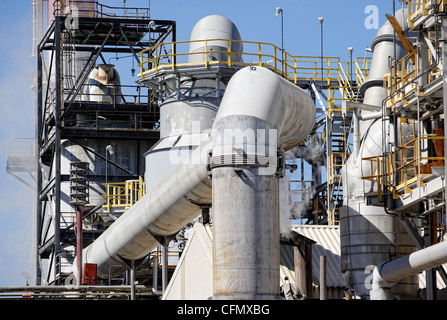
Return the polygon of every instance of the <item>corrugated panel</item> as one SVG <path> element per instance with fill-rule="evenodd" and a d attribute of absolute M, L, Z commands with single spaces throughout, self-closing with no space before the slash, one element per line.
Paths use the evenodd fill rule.
<path fill-rule="evenodd" d="M 341 272 L 340 263 L 341 265 L 340 254 L 340 243 L 339 226 L 310 225 L 295 225 L 290 229 L 316 242 L 312 247 L 312 261 L 313 281 L 314 285 L 318 286 L 320 273 L 319 267 L 320 263 L 320 256 L 322 255 L 326 256 L 327 264 L 326 273 L 327 271 L 327 277 L 326 279 L 328 287 L 343 287 L 344 284 Z M 281 285 L 285 276 L 288 276 L 291 281 L 296 279 L 295 278 L 293 263 L 293 249 L 291 246 L 283 245 L 281 247 Z"/>
<path fill-rule="evenodd" d="M 313 279 L 314 284 L 319 285 L 320 267 L 320 256 L 326 256 L 327 264 L 326 272 L 328 277 L 326 279 L 328 287 L 343 287 L 344 283 L 341 272 L 340 243 L 339 226 L 308 225 L 294 225 L 292 230 L 316 242 L 312 247 L 312 257 Z"/>
<path fill-rule="evenodd" d="M 313 246 L 312 251 L 313 255 L 312 259 L 313 273 L 313 279 L 314 285 L 319 285 L 319 259 L 320 255 L 326 255 L 327 259 L 327 281 L 328 287 L 343 287 L 344 282 L 341 272 L 341 262 L 340 257 L 341 251 L 340 242 L 339 227 L 337 226 L 309 225 L 292 225 L 292 230 L 316 242 Z M 289 279 L 295 279 L 293 269 L 293 250 L 289 251 L 285 250 L 283 255 L 292 255 L 289 257 L 280 257 L 286 261 L 291 257 L 292 265 L 282 266 L 281 268 L 284 275 L 288 274 Z M 425 288 L 426 286 L 425 272 L 419 273 L 419 288 Z M 439 273 L 437 273 L 437 286 L 439 290 L 447 287 Z M 447 270 L 447 263 L 442 266 Z M 285 270 L 290 266 L 291 266 L 291 270 Z"/>
<path fill-rule="evenodd" d="M 193 231 L 182 255 L 179 261 L 175 271 L 167 287 L 162 299 L 167 300 L 196 300 L 205 300 L 212 296 L 212 243 L 211 236 L 202 224 L 198 223 L 194 225 Z"/>

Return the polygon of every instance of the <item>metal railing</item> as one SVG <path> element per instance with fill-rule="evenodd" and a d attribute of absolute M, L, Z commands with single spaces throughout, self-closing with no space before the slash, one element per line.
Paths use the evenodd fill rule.
<path fill-rule="evenodd" d="M 64 16 L 68 14 L 75 14 L 79 17 L 98 18 L 109 18 L 132 19 L 149 19 L 149 8 L 125 7 L 115 7 L 101 4 L 95 1 L 90 5 L 86 5 L 82 4 L 82 1 L 70 0 L 56 0 L 54 3 L 54 10 L 53 12 L 54 16 Z M 72 8 L 76 8 L 76 12 L 72 12 Z"/>
<path fill-rule="evenodd" d="M 439 5 L 439 12 L 443 12 L 446 2 L 445 0 L 407 0 L 408 12 L 408 24 L 410 28 L 414 28 L 414 22 L 420 17 L 429 15 L 434 5 Z"/>
<path fill-rule="evenodd" d="M 349 157 L 350 153 L 344 152 L 333 152 L 328 155 L 328 166 L 327 170 L 328 180 L 327 182 L 330 184 L 339 182 L 341 178 L 341 171 L 344 164 L 348 157 Z"/>
<path fill-rule="evenodd" d="M 124 182 L 120 183 L 109 183 L 103 184 L 106 188 L 106 194 L 102 196 L 106 199 L 106 204 L 102 206 L 111 213 L 113 208 L 118 208 L 127 210 L 145 195 L 146 191 L 145 188 L 145 184 L 141 176 L 139 179 L 132 180 L 128 180 Z"/>
<path fill-rule="evenodd" d="M 209 68 L 213 66 L 222 66 L 230 68 L 239 68 L 247 66 L 260 66 L 268 68 L 277 73 L 281 74 L 287 79 L 297 84 L 300 80 L 312 80 L 316 82 L 321 81 L 326 85 L 330 85 L 341 80 L 345 81 L 350 78 L 350 62 L 341 62 L 339 57 L 294 56 L 274 45 L 269 43 L 222 39 L 201 40 L 172 42 L 165 42 L 139 52 L 140 58 L 140 77 L 165 71 L 176 71 L 187 68 Z M 355 75 L 352 81 L 361 77 L 364 81 L 367 68 L 360 66 L 360 57 L 355 66 Z M 201 43 L 203 49 L 189 53 L 189 45 Z M 245 48 L 242 53 L 231 49 L 241 45 Z M 216 43 L 218 43 L 222 50 L 216 50 Z M 199 62 L 189 62 L 190 58 Z M 240 56 L 242 59 L 234 59 Z"/>
<path fill-rule="evenodd" d="M 221 39 L 185 41 L 175 42 L 165 42 L 139 52 L 140 58 L 140 72 L 139 77 L 153 76 L 165 72 L 176 72 L 182 70 L 196 70 L 202 68 L 206 69 L 216 66 L 231 68 L 241 68 L 247 66 L 260 66 L 270 69 L 296 84 L 302 81 L 312 81 L 328 88 L 328 116 L 331 117 L 334 111 L 341 111 L 341 108 L 335 108 L 338 102 L 344 100 L 359 101 L 358 96 L 359 87 L 354 84 L 361 84 L 367 80 L 371 58 L 367 57 L 359 57 L 351 62 L 343 62 L 337 57 L 294 56 L 274 45 L 269 43 Z M 189 53 L 190 45 L 196 46 L 201 45 L 201 49 Z M 243 52 L 234 51 L 234 47 L 243 47 Z M 217 43 L 222 50 L 216 50 Z"/>
<path fill-rule="evenodd" d="M 11 140 L 7 142 L 7 148 L 6 152 L 7 156 L 13 156 L 23 158 L 36 158 L 36 154 L 35 139 L 29 139 L 17 139 Z"/>
<path fill-rule="evenodd" d="M 392 108 L 399 102 L 406 101 L 408 96 L 416 92 L 418 84 L 415 80 L 418 74 L 418 66 L 417 59 L 415 59 L 416 53 L 415 49 L 400 60 L 396 64 L 390 68 L 390 73 L 386 74 L 384 79 L 385 85 L 385 96 L 390 98 L 386 101 L 386 105 L 388 108 Z"/>
<path fill-rule="evenodd" d="M 154 98 L 154 93 L 146 87 L 137 85 L 113 84 L 104 85 L 102 84 L 90 84 L 84 83 L 78 93 L 73 102 L 80 102 L 78 101 L 93 103 L 97 102 L 101 103 L 116 104 L 122 103 L 123 104 L 127 103 L 132 104 L 147 104 L 153 102 Z M 77 89 L 67 85 L 63 90 L 64 98 L 67 99 L 74 95 Z M 94 89 L 99 88 L 98 90 L 93 90 L 90 93 L 90 89 Z"/>
<path fill-rule="evenodd" d="M 443 144 L 444 136 L 421 136 L 411 140 L 395 150 L 395 152 L 387 154 L 363 158 L 364 161 L 370 161 L 370 175 L 362 178 L 377 184 L 378 199 L 382 202 L 383 192 L 382 186 L 385 185 L 388 192 L 392 193 L 394 198 L 398 198 L 400 193 L 411 193 L 414 188 L 424 186 L 424 177 L 430 174 L 431 166 L 444 166 L 444 156 L 438 156 L 422 155 L 421 149 L 429 142 L 434 143 L 440 140 Z"/>

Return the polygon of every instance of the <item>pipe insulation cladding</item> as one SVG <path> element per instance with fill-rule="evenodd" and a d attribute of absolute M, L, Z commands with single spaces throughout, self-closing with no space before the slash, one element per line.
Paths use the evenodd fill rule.
<path fill-rule="evenodd" d="M 188 61 L 190 63 L 209 61 L 228 61 L 228 51 L 233 52 L 230 56 L 231 62 L 242 62 L 243 45 L 239 31 L 232 21 L 225 17 L 220 15 L 211 15 L 203 18 L 196 23 L 191 33 Z M 205 60 L 204 52 L 207 52 L 208 55 Z M 201 40 L 207 40 L 207 42 Z"/>
<path fill-rule="evenodd" d="M 211 163 L 212 174 L 213 224 L 213 299 L 274 299 L 279 296 L 280 284 L 279 270 L 280 262 L 279 191 L 279 179 L 276 174 L 278 165 L 277 160 L 278 142 L 281 149 L 288 150 L 302 142 L 313 128 L 315 121 L 315 109 L 313 101 L 305 91 L 264 68 L 247 67 L 237 72 L 230 81 L 213 126 L 213 145 Z"/>
<path fill-rule="evenodd" d="M 215 164 L 210 179 L 208 168 L 208 156 L 212 149 L 212 158 L 223 155 L 222 151 L 228 150 L 219 138 L 226 129 L 240 131 L 250 135 L 253 130 L 260 138 L 255 141 L 261 159 L 267 149 L 274 150 L 274 156 L 268 155 L 268 160 L 276 159 L 278 145 L 285 150 L 291 149 L 305 139 L 312 129 L 315 122 L 315 109 L 312 99 L 305 91 L 263 67 L 247 67 L 238 71 L 230 80 L 210 135 L 162 181 L 154 187 L 105 231 L 99 238 L 83 251 L 85 262 L 97 264 L 98 276 L 104 278 L 120 275 L 127 267 L 125 260 L 134 260 L 144 257 L 158 244 L 157 238 L 174 235 L 185 225 L 198 215 L 200 205 L 213 202 L 214 256 L 215 297 L 256 298 L 271 298 L 279 295 L 279 233 L 278 178 L 276 174 L 276 160 L 274 168 L 268 165 L 259 166 L 260 162 L 240 166 L 232 162 Z M 233 151 L 248 152 L 250 147 L 241 143 L 242 150 L 237 149 L 238 145 L 230 145 Z M 269 143 L 265 145 L 266 129 Z M 250 138 L 242 140 L 251 142 Z M 230 176 L 225 176 L 227 170 Z M 216 188 L 212 193 L 211 187 Z"/>
<path fill-rule="evenodd" d="M 429 269 L 437 267 L 447 262 L 447 241 L 439 243 L 415 252 L 411 254 L 392 261 L 385 261 L 380 264 L 374 269 L 373 276 L 372 289 L 370 292 L 370 296 L 371 300 L 393 300 L 393 295 L 390 289 L 397 282 L 402 279 Z"/>

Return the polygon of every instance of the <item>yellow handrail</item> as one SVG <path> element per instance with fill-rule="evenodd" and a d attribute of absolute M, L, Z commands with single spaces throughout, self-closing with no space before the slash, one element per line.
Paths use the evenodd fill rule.
<path fill-rule="evenodd" d="M 400 193 L 411 193 L 414 186 L 420 187 L 424 185 L 422 178 L 429 174 L 429 170 L 432 165 L 444 166 L 444 156 L 422 156 L 420 153 L 422 140 L 432 140 L 433 144 L 437 140 L 443 141 L 444 136 L 421 136 L 413 139 L 397 149 L 393 153 L 362 158 L 365 161 L 370 161 L 370 175 L 362 178 L 373 182 L 377 182 L 378 187 L 377 189 L 379 201 L 382 201 L 382 184 L 385 179 L 388 183 L 388 191 L 392 193 L 395 198 L 398 198 Z"/>
<path fill-rule="evenodd" d="M 106 194 L 102 196 L 106 199 L 106 204 L 102 206 L 110 212 L 111 212 L 112 208 L 123 208 L 126 210 L 128 209 L 145 195 L 146 191 L 145 188 L 145 184 L 141 176 L 139 179 L 132 180 L 128 180 L 124 182 L 118 183 L 109 183 L 103 184 L 106 188 Z"/>
<path fill-rule="evenodd" d="M 208 40 L 195 40 L 189 41 L 167 42 L 161 43 L 139 52 L 140 62 L 138 65 L 140 69 L 139 77 L 143 77 L 147 75 L 169 70 L 175 71 L 184 68 L 208 68 L 215 65 L 220 65 L 228 67 L 260 66 L 268 68 L 280 74 L 296 84 L 300 80 L 307 80 L 322 81 L 329 86 L 335 81 L 340 81 L 343 73 L 342 64 L 347 64 L 349 69 L 349 63 L 343 62 L 337 57 L 298 56 L 294 56 L 284 51 L 284 61 L 282 61 L 282 56 L 283 50 L 275 45 L 268 43 L 236 40 L 220 39 L 210 39 Z M 179 47 L 187 47 L 195 43 L 203 43 L 203 49 L 190 53 L 188 48 L 179 51 Z M 244 48 L 244 52 L 231 51 L 235 43 L 242 44 Z M 199 62 L 188 62 L 188 58 L 202 56 Z M 210 59 L 210 55 L 216 56 L 220 56 L 220 60 L 214 60 Z M 237 61 L 233 56 L 241 56 L 243 61 Z M 220 43 L 221 50 L 217 50 L 215 43 Z M 357 74 L 360 69 L 356 69 Z"/>
<path fill-rule="evenodd" d="M 433 6 L 431 5 L 435 5 L 439 4 L 439 12 L 444 12 L 445 0 L 441 0 L 441 2 L 438 1 L 440 0 L 409 0 L 407 1 L 408 9 L 408 24 L 410 28 L 414 28 L 414 23 L 416 19 L 422 16 L 426 16 L 430 14 L 430 8 Z"/>
<path fill-rule="evenodd" d="M 418 53 L 414 50 L 409 53 L 399 61 L 396 64 L 396 65 L 390 68 L 390 73 L 386 74 L 384 79 L 385 85 L 385 93 L 387 97 L 391 98 L 387 100 L 386 107 L 393 108 L 399 101 L 406 101 L 406 97 L 413 93 L 417 90 L 418 83 L 413 80 L 417 77 L 418 71 L 418 67 L 417 63 L 413 63 L 412 57 Z"/>

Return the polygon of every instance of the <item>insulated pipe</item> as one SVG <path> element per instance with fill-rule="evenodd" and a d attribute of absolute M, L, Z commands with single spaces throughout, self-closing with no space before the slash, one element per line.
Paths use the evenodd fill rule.
<path fill-rule="evenodd" d="M 413 253 L 407 256 L 395 260 L 382 262 L 374 270 L 373 274 L 372 289 L 370 293 L 371 300 L 388 300 L 392 299 L 392 295 L 390 288 L 397 282 L 402 279 L 421 272 L 441 265 L 447 262 L 447 241 L 444 241 Z"/>
<path fill-rule="evenodd" d="M 193 152 L 172 172 L 166 178 L 153 188 L 141 199 L 137 202 L 118 219 L 89 246 L 83 250 L 84 262 L 97 264 L 97 277 L 108 278 L 120 275 L 128 268 L 126 262 L 142 258 L 159 244 L 160 237 L 168 237 L 175 234 L 185 225 L 196 217 L 199 211 L 199 204 L 211 204 L 211 182 L 208 176 L 206 160 L 209 142 L 205 142 Z"/>
<path fill-rule="evenodd" d="M 211 204 L 211 181 L 208 175 L 207 157 L 211 148 L 217 153 L 219 144 L 212 145 L 210 136 L 163 180 L 127 211 L 84 251 L 85 263 L 96 263 L 98 276 L 104 278 L 119 275 L 128 268 L 126 260 L 136 260 L 145 256 L 158 244 L 157 239 L 175 234 L 185 225 L 197 216 L 200 204 Z M 242 125 L 246 118 L 253 122 L 278 131 L 279 146 L 288 150 L 303 140 L 313 127 L 315 120 L 315 111 L 312 100 L 304 91 L 266 69 L 258 67 L 253 69 L 247 67 L 237 72 L 231 79 L 222 104 L 216 117 L 212 132 L 220 132 L 228 120 L 239 118 L 237 124 Z M 270 263 L 272 279 L 267 291 L 261 291 L 267 297 L 279 295 L 279 219 L 277 203 L 277 178 L 266 175 L 258 180 L 271 180 L 258 185 L 262 193 L 256 195 L 257 189 L 251 188 L 248 201 L 253 206 L 244 208 L 244 194 L 220 194 L 220 198 L 215 200 L 217 207 L 212 210 L 220 216 L 214 222 L 215 228 L 221 219 L 228 222 L 232 217 L 243 218 L 246 213 L 255 214 L 257 209 L 263 209 L 259 213 L 262 219 L 258 220 L 252 215 L 247 214 L 250 218 L 244 226 L 247 236 L 254 240 L 266 237 L 271 239 L 260 244 L 269 243 L 269 247 L 262 248 L 263 252 L 259 257 L 263 261 L 275 261 L 275 266 Z M 259 246 L 253 249 L 254 254 L 250 268 L 265 269 L 256 257 Z M 235 207 L 236 211 L 226 217 L 223 211 L 225 206 Z M 233 190 L 241 190 L 243 184 L 250 184 L 250 180 L 240 180 Z M 265 208 L 259 204 L 266 199 L 271 199 L 271 206 Z M 219 175 L 218 167 L 213 170 L 213 174 Z M 238 254 L 237 263 L 241 263 L 241 258 Z M 257 272 L 250 272 L 250 276 L 255 276 Z M 234 243 L 238 243 L 238 238 L 233 238 Z M 213 181 L 213 185 L 218 186 L 218 182 Z M 260 245 L 255 240 L 252 245 Z M 261 231 L 256 234 L 252 231 Z"/>
<path fill-rule="evenodd" d="M 213 126 L 213 146 L 210 164 L 212 171 L 213 217 L 213 299 L 274 299 L 278 297 L 280 288 L 279 262 L 279 180 L 277 174 L 277 153 L 278 145 L 285 150 L 289 150 L 305 139 L 315 124 L 315 107 L 309 95 L 303 90 L 264 68 L 258 67 L 247 67 L 236 73 L 229 83 Z"/>
<path fill-rule="evenodd" d="M 77 260 L 77 269 L 78 273 L 77 280 L 77 285 L 81 285 L 82 283 L 82 271 L 83 267 L 82 263 L 82 259 L 83 237 L 83 226 L 81 209 L 77 207 L 76 214 L 76 240 L 77 238 L 76 247 L 76 251 L 78 259 Z"/>
<path fill-rule="evenodd" d="M 110 232 L 89 247 L 89 257 L 98 262 L 98 274 L 104 277 L 118 275 L 126 269 L 126 260 L 134 260 L 147 254 L 160 239 L 176 233 L 188 222 L 198 216 L 201 204 L 207 205 L 211 204 L 211 183 L 208 178 L 206 168 L 207 150 L 199 150 L 194 156 L 187 158 L 191 151 L 197 148 L 208 137 L 205 131 L 210 131 L 221 100 L 221 92 L 213 93 L 217 86 L 223 91 L 227 84 L 213 75 L 210 79 L 201 77 L 193 81 L 182 78 L 182 85 L 171 92 L 172 94 L 160 107 L 161 140 L 145 155 L 146 161 L 145 184 L 149 194 L 142 202 L 156 201 L 156 205 L 150 205 L 150 209 L 139 218 L 133 215 L 134 210 L 140 210 L 138 204 L 130 209 L 128 226 L 121 222 L 122 217 L 112 225 Z M 227 18 L 217 15 L 210 15 L 197 22 L 191 34 L 191 40 L 220 39 L 241 40 L 239 32 L 234 24 Z M 210 41 L 207 50 L 222 50 L 228 53 L 228 41 Z M 190 52 L 203 51 L 204 42 L 192 42 Z M 242 42 L 233 42 L 230 51 L 242 52 Z M 191 54 L 189 59 L 194 58 L 196 63 L 201 59 L 205 61 L 204 54 Z M 178 166 L 182 167 L 178 171 L 181 175 L 174 177 L 168 175 Z M 113 249 L 105 238 L 116 239 Z M 156 219 L 164 212 L 169 212 L 173 214 L 164 214 L 162 223 Z M 139 234 L 135 239 L 129 239 L 128 234 Z M 191 188 L 191 194 L 182 198 L 176 198 L 184 195 Z M 170 197 L 163 201 L 156 200 L 163 196 Z M 159 231 L 155 226 L 162 225 L 164 229 Z M 144 228 L 151 224 L 150 231 Z M 182 188 L 183 182 L 189 187 Z M 177 216 L 185 218 L 186 222 Z M 231 57 L 236 61 L 241 60 Z"/>

